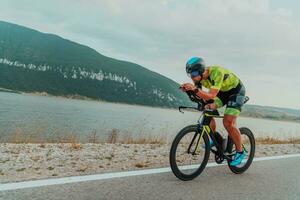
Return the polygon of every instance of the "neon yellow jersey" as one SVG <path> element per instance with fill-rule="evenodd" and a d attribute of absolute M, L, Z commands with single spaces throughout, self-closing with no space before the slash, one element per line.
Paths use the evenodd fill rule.
<path fill-rule="evenodd" d="M 236 87 L 239 83 L 239 78 L 234 74 L 230 71 L 226 69 L 219 66 L 210 66 L 208 67 L 209 73 L 209 78 L 205 80 L 201 80 L 200 82 L 204 87 L 209 89 L 214 88 L 212 89 L 217 89 L 223 92 L 229 91 L 231 89 Z"/>

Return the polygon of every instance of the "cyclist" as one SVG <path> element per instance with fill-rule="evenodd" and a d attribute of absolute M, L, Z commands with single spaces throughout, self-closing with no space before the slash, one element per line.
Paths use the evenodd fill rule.
<path fill-rule="evenodd" d="M 205 108 L 214 110 L 226 105 L 226 107 L 223 120 L 223 124 L 229 135 L 236 147 L 236 153 L 233 159 L 230 163 L 231 166 L 235 166 L 240 164 L 243 159 L 246 155 L 246 152 L 242 150 L 241 141 L 241 135 L 238 128 L 236 126 L 236 121 L 241 111 L 244 102 L 245 96 L 245 88 L 239 78 L 234 74 L 230 71 L 224 68 L 215 65 L 206 67 L 205 63 L 203 59 L 198 57 L 193 57 L 187 61 L 186 66 L 186 72 L 190 77 L 194 84 L 189 83 L 185 83 L 181 85 L 181 90 L 185 92 L 193 90 L 197 96 L 205 101 L 212 99 L 214 100 L 214 103 L 208 104 Z M 214 119 L 213 119 L 210 124 L 211 127 L 214 132 L 216 131 L 216 123 Z M 208 92 L 202 90 L 202 86 L 208 89 Z"/>

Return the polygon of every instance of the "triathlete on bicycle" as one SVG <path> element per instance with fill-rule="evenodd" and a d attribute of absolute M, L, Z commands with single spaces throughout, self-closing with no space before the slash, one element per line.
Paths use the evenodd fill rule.
<path fill-rule="evenodd" d="M 241 135 L 239 130 L 236 126 L 236 121 L 241 111 L 241 109 L 244 103 L 245 95 L 245 88 L 239 78 L 234 74 L 230 71 L 226 69 L 216 65 L 210 66 L 206 66 L 203 59 L 198 57 L 193 57 L 187 61 L 186 66 L 186 72 L 190 77 L 194 84 L 189 83 L 185 83 L 181 85 L 182 91 L 194 91 L 197 96 L 198 97 L 206 101 L 213 99 L 215 103 L 208 104 L 205 108 L 214 110 L 226 105 L 226 107 L 223 120 L 223 124 L 229 135 L 236 147 L 236 153 L 233 160 L 230 163 L 231 166 L 236 166 L 240 164 L 245 156 L 246 156 L 246 152 L 242 149 L 241 140 Z M 215 133 L 216 130 L 216 123 L 214 119 L 210 122 L 210 126 Z M 210 90 L 208 92 L 202 91 L 202 86 Z M 212 147 L 215 144 L 211 144 Z"/>

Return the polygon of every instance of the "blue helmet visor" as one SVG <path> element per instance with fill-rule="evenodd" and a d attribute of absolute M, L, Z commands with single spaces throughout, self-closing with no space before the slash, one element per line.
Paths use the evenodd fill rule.
<path fill-rule="evenodd" d="M 197 76 L 200 75 L 199 71 L 192 71 L 190 74 L 192 78 Z"/>

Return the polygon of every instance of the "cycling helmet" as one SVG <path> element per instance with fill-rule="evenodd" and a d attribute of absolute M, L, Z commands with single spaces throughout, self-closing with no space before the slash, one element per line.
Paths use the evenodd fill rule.
<path fill-rule="evenodd" d="M 195 71 L 199 72 L 199 75 L 202 75 L 204 73 L 205 69 L 205 63 L 203 59 L 199 57 L 195 57 L 191 58 L 187 61 L 186 66 L 186 73 L 189 74 L 190 74 Z"/>

